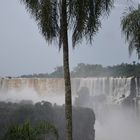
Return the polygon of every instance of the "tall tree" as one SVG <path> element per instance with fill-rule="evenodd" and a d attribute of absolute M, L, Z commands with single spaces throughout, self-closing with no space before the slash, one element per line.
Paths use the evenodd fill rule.
<path fill-rule="evenodd" d="M 128 46 L 129 48 L 129 53 L 130 57 L 131 55 L 134 49 L 135 50 L 136 50 L 138 57 L 139 60 L 140 58 L 140 5 L 138 5 L 138 8 L 130 7 L 129 8 L 124 14 L 124 15 L 121 21 L 122 32 L 125 36 L 127 42 L 128 40 L 129 46 Z"/>
<path fill-rule="evenodd" d="M 72 140 L 72 112 L 71 91 L 71 83 L 70 79 L 69 62 L 69 56 L 68 35 L 68 31 L 71 30 L 72 32 L 72 43 L 74 48 L 77 43 L 81 42 L 83 37 L 84 37 L 89 41 L 91 42 L 94 36 L 97 32 L 99 28 L 101 25 L 100 16 L 104 15 L 109 13 L 114 1 L 115 0 L 19 0 L 24 3 L 27 9 L 31 14 L 36 21 L 40 30 L 46 41 L 49 41 L 50 43 L 54 40 L 58 40 L 59 42 L 59 48 L 63 47 L 63 62 L 64 70 L 65 92 L 65 106 L 66 128 L 66 140 Z"/>

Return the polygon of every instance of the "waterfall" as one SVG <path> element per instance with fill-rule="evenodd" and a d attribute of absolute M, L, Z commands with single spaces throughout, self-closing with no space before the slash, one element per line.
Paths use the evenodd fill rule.
<path fill-rule="evenodd" d="M 4 78 L 0 80 L 0 90 L 3 91 L 15 90 L 19 91 L 24 89 L 26 88 L 35 90 L 38 94 L 44 94 L 56 92 L 56 91 L 62 93 L 60 92 L 64 89 L 63 80 L 61 79 L 56 79 L 58 78 L 53 79 L 39 78 L 10 78 L 12 79 L 6 78 Z"/>
<path fill-rule="evenodd" d="M 78 106 L 87 107 L 93 109 L 96 117 L 95 131 L 96 135 L 96 140 L 117 140 L 115 139 L 122 140 L 126 139 L 129 140 L 138 140 L 140 136 L 139 132 L 140 130 L 140 125 L 138 120 L 137 122 L 137 118 L 140 118 L 140 106 L 139 108 L 140 100 L 140 78 L 136 77 L 131 77 L 127 78 L 121 77 L 120 78 L 106 77 L 99 78 L 93 77 L 88 78 L 72 78 L 71 81 L 72 85 L 72 89 L 73 105 Z M 17 102 L 17 100 L 32 100 L 35 102 L 42 100 L 44 100 L 61 105 L 64 104 L 64 100 L 65 96 L 64 91 L 64 80 L 61 78 L 0 78 L 0 100 Z"/>
<path fill-rule="evenodd" d="M 140 94 L 140 78 L 138 76 L 136 79 L 135 77 L 136 90 L 136 96 L 138 96 L 139 98 Z"/>
<path fill-rule="evenodd" d="M 0 100 L 12 101 L 16 102 L 22 100 L 32 100 L 35 102 L 42 101 L 40 100 L 45 100 L 49 101 L 53 103 L 62 104 L 64 103 L 64 83 L 63 79 L 55 78 L 56 79 L 38 78 L 1 78 L 0 81 Z"/>
<path fill-rule="evenodd" d="M 83 87 L 87 87 L 89 90 L 90 96 L 96 96 L 103 95 L 108 96 L 108 100 L 112 100 L 110 101 L 118 103 L 124 98 L 128 98 L 126 97 L 130 96 L 131 92 L 131 82 L 132 78 L 131 77 L 129 78 L 115 78 L 109 77 L 111 78 L 104 77 L 106 78 L 81 78 L 80 81 L 79 89 L 77 90 L 79 90 Z"/>
<path fill-rule="evenodd" d="M 72 91 L 74 99 L 77 95 L 78 97 L 77 93 L 84 87 L 87 87 L 89 91 L 89 95 L 93 97 L 99 96 L 103 96 L 102 95 L 107 97 L 108 102 L 119 103 L 120 103 L 125 99 L 129 97 L 131 93 L 131 82 L 133 78 L 132 77 L 126 78 L 118 78 L 108 77 L 105 77 L 101 78 L 73 78 L 71 79 L 72 85 Z M 0 78 L 0 94 L 6 95 L 8 92 L 13 91 L 17 93 L 17 94 L 22 91 L 26 89 L 29 89 L 35 92 L 36 92 L 37 95 L 42 97 L 46 96 L 64 96 L 64 80 L 61 78 Z M 140 84 L 140 82 L 139 78 L 135 78 L 135 86 L 137 94 L 139 94 Z M 27 93 L 30 94 L 32 93 Z"/>

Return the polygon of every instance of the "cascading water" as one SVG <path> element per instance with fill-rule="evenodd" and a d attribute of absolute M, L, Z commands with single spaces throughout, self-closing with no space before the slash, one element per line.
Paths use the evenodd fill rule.
<path fill-rule="evenodd" d="M 140 136 L 139 131 L 140 131 L 140 127 L 139 123 L 132 123 L 134 119 L 135 110 L 139 111 L 140 84 L 140 78 L 121 78 L 106 77 L 102 78 L 71 78 L 72 84 L 73 104 L 84 107 L 89 107 L 93 109 L 96 115 L 96 126 L 95 130 L 96 134 L 96 140 L 139 140 Z M 55 103 L 60 104 L 64 104 L 64 80 L 60 78 L 4 78 L 0 78 L 0 100 L 10 101 L 15 100 L 13 101 L 22 100 L 32 100 L 36 102 L 42 100 L 46 100 Z M 123 107 L 124 104 L 131 105 L 132 109 L 128 111 L 127 109 Z"/>
<path fill-rule="evenodd" d="M 137 76 L 137 78 L 132 77 L 128 78 L 115 78 L 109 77 L 111 78 L 86 78 L 80 79 L 80 83 L 78 89 L 78 96 L 76 100 L 76 105 L 87 107 L 89 107 L 93 109 L 96 115 L 96 124 L 95 128 L 96 134 L 96 140 L 138 140 L 140 139 L 140 135 L 139 133 L 140 129 L 139 116 L 140 109 L 139 105 L 140 85 L 140 80 Z M 86 95 L 85 97 L 85 92 L 90 93 Z M 84 101 L 87 100 L 86 102 Z"/>
<path fill-rule="evenodd" d="M 46 100 L 52 102 L 52 103 L 56 103 L 60 105 L 64 104 L 64 80 L 61 78 L 0 78 L 0 101 L 4 100 L 5 101 L 12 101 L 16 102 L 20 100 L 32 100 L 35 102 L 42 100 Z M 76 93 L 76 90 L 78 81 L 76 80 L 72 80 L 73 86 L 73 93 Z"/>
<path fill-rule="evenodd" d="M 89 91 L 91 97 L 92 96 L 96 96 L 103 95 L 108 96 L 108 100 L 110 98 L 111 101 L 114 102 L 118 103 L 120 102 L 122 98 L 127 98 L 131 93 L 130 88 L 131 90 L 131 82 L 132 78 L 114 78 L 110 77 L 112 78 L 81 78 L 80 80 L 80 84 L 78 90 L 79 90 L 83 87 L 87 87 Z"/>
<path fill-rule="evenodd" d="M 129 97 L 131 93 L 131 82 L 133 78 L 115 78 L 109 77 L 111 78 L 104 77 L 106 78 L 74 78 L 70 81 L 72 81 L 72 89 L 74 98 L 77 94 L 83 87 L 87 87 L 89 92 L 90 96 L 94 97 L 103 95 L 107 97 L 107 100 L 111 103 L 120 103 L 125 99 Z M 57 96 L 63 95 L 64 97 L 64 83 L 63 79 L 59 78 L 1 78 L 0 81 L 0 94 L 6 95 L 9 92 L 14 91 L 12 92 L 17 92 L 17 94 L 22 91 L 27 89 L 27 90 L 31 89 L 29 90 L 35 91 L 37 95 L 42 97 L 57 94 Z M 135 86 L 137 94 L 139 94 L 139 90 L 140 84 L 139 79 L 135 79 Z M 29 93 L 27 94 L 32 94 L 30 93 Z M 85 93 L 83 94 L 88 94 L 86 93 Z"/>
<path fill-rule="evenodd" d="M 27 100 L 32 100 L 35 102 L 37 102 L 41 100 L 47 100 L 54 103 L 56 100 L 57 102 L 55 103 L 62 104 L 62 100 L 64 99 L 64 93 L 63 95 L 64 90 L 64 86 L 63 81 L 62 79 L 54 79 L 36 78 L 2 78 L 4 79 L 0 79 L 0 100 L 12 101 Z"/>

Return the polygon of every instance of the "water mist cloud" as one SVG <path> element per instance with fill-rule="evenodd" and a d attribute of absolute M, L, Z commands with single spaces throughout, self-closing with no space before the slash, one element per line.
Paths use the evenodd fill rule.
<path fill-rule="evenodd" d="M 64 103 L 64 96 L 60 95 L 56 93 L 52 93 L 52 94 L 50 93 L 45 96 L 46 95 L 39 95 L 34 89 L 26 88 L 20 91 L 15 90 L 11 90 L 5 93 L 4 92 L 0 92 L 0 101 L 10 102 L 17 103 L 22 101 L 23 100 L 29 100 L 33 102 L 34 103 L 41 101 L 44 101 L 42 100 L 50 102 L 53 104 L 55 103 L 59 105 L 65 104 Z"/>
<path fill-rule="evenodd" d="M 127 111 L 123 110 L 117 111 L 115 110 L 111 112 L 108 115 L 104 114 L 104 119 L 104 123 L 101 124 L 97 119 L 95 127 L 96 131 L 96 140 L 139 140 L 140 138 L 140 124 L 138 120 L 136 118 L 134 113 L 133 111 L 133 115 L 131 110 L 129 110 L 129 113 L 124 113 Z"/>

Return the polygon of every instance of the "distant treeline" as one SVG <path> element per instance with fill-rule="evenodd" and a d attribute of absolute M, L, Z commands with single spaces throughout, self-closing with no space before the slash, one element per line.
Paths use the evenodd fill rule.
<path fill-rule="evenodd" d="M 138 63 L 133 62 L 133 64 L 122 63 L 122 64 L 111 66 L 103 67 L 102 65 L 96 64 L 87 64 L 81 63 L 76 66 L 71 72 L 71 76 L 74 77 L 111 77 L 109 76 L 116 77 L 126 77 L 135 76 L 140 77 L 140 64 Z M 24 75 L 20 76 L 23 77 L 30 78 L 34 77 L 43 78 L 62 78 L 63 76 L 63 67 L 61 66 L 57 66 L 52 73 L 40 74 Z"/>

